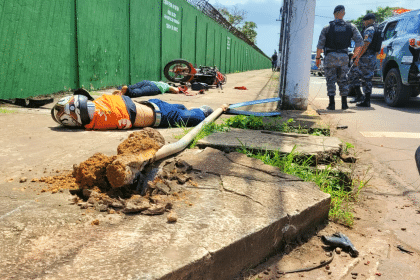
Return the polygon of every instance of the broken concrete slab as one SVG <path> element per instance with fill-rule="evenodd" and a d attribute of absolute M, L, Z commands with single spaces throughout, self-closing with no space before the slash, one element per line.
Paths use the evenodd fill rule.
<path fill-rule="evenodd" d="M 166 216 L 125 215 L 84 212 L 77 207 L 64 202 L 71 196 L 65 193 L 55 195 L 43 194 L 26 206 L 1 218 L 0 231 L 0 241 L 2 245 L 0 269 L 0 278 L 7 279 L 15 277 L 46 279 L 231 279 L 243 269 L 252 267 L 293 240 L 312 231 L 319 224 L 327 220 L 330 202 L 329 194 L 322 193 L 316 185 L 290 176 L 282 176 L 269 166 L 266 171 L 260 162 L 237 153 L 226 154 L 214 149 L 208 148 L 198 154 L 196 150 L 186 150 L 177 157 L 193 165 L 194 176 L 205 181 L 206 185 L 197 180 L 197 187 L 190 187 L 184 198 L 174 203 L 173 211 L 178 215 L 177 223 L 168 223 Z M 206 168 L 213 164 L 221 165 Z"/>
<path fill-rule="evenodd" d="M 254 130 L 232 129 L 227 132 L 216 132 L 198 141 L 197 146 L 200 147 L 210 147 L 234 150 L 246 146 L 253 149 L 273 151 L 278 151 L 282 153 L 291 153 L 294 148 L 296 152 L 307 155 L 340 154 L 342 141 L 335 137 L 319 136 L 315 136 L 306 134 L 286 133 L 270 131 Z"/>

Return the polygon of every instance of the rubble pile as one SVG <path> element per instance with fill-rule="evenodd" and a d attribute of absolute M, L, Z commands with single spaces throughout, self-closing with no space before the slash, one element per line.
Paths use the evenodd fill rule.
<path fill-rule="evenodd" d="M 68 188 L 73 195 L 72 202 L 83 209 L 94 209 L 98 211 L 112 213 L 118 212 L 127 213 L 139 213 L 147 215 L 159 215 L 173 208 L 173 202 L 181 199 L 181 194 L 185 192 L 186 186 L 196 186 L 189 174 L 192 170 L 192 166 L 181 160 L 171 159 L 159 164 L 149 164 L 153 158 L 157 150 L 164 145 L 164 139 L 159 132 L 151 128 L 146 128 L 141 131 L 133 133 L 119 145 L 115 156 L 108 156 L 101 153 L 96 153 L 85 161 L 73 167 L 73 172 L 68 174 L 41 178 L 39 181 L 52 185 L 42 191 L 56 191 L 62 188 Z M 155 175 L 150 177 L 150 173 Z"/>

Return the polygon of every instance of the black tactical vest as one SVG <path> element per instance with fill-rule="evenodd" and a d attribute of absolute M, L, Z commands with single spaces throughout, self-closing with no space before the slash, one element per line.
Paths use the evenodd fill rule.
<path fill-rule="evenodd" d="M 325 53 L 332 52 L 347 53 L 348 49 L 351 45 L 351 39 L 353 35 L 352 29 L 350 24 L 342 21 L 338 22 L 334 21 L 331 21 L 329 30 L 326 36 Z"/>
<path fill-rule="evenodd" d="M 374 34 L 372 40 L 372 41 L 369 45 L 367 50 L 370 50 L 372 54 L 373 53 L 379 52 L 381 49 L 382 41 L 383 41 L 381 32 L 376 24 L 375 26 L 374 24 Z M 364 28 L 362 32 L 362 37 L 364 38 L 365 35 L 364 34 L 366 28 Z"/>

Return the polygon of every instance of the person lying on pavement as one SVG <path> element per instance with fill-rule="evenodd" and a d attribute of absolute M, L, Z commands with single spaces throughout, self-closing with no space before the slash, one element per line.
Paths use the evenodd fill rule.
<path fill-rule="evenodd" d="M 180 93 L 179 89 L 161 81 L 160 82 L 144 80 L 140 82 L 133 85 L 124 86 L 119 90 L 113 92 L 114 95 L 124 95 L 128 96 L 132 98 L 144 96 L 150 96 L 162 94 L 167 93 L 173 93 L 175 94 Z"/>
<path fill-rule="evenodd" d="M 151 99 L 147 101 L 135 102 L 128 96 L 124 95 L 109 95 L 105 94 L 98 98 L 93 99 L 89 93 L 83 89 L 79 89 L 74 92 L 74 95 L 63 97 L 55 104 L 51 111 L 51 115 L 54 121 L 63 126 L 70 127 L 83 127 L 88 130 L 101 130 L 124 129 L 147 127 L 162 127 L 193 126 L 197 125 L 213 112 L 212 108 L 206 105 L 188 110 L 183 104 L 171 104 L 158 99 Z"/>

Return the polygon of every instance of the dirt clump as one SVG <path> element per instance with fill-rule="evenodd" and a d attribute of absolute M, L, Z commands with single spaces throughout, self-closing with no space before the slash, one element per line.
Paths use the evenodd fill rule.
<path fill-rule="evenodd" d="M 156 150 L 160 149 L 165 143 L 163 136 L 156 130 L 148 127 L 139 132 L 130 134 L 129 137 L 120 144 L 117 149 L 117 155 L 131 154 L 130 155 L 134 154 L 143 153 L 147 151 Z"/>
<path fill-rule="evenodd" d="M 133 184 L 138 175 L 143 169 L 154 157 L 156 153 L 165 143 L 165 141 L 161 134 L 156 130 L 151 128 L 146 128 L 141 131 L 130 134 L 130 136 L 119 145 L 117 149 L 117 155 L 112 162 L 112 163 L 107 166 L 107 177 L 111 186 L 114 188 L 119 188 L 125 185 Z"/>
<path fill-rule="evenodd" d="M 76 182 L 80 188 L 92 188 L 98 186 L 101 188 L 107 187 L 107 183 L 106 170 L 107 166 L 115 160 L 116 156 L 109 157 L 101 153 L 97 153 L 78 165 L 73 166 L 73 176 L 76 180 Z"/>
<path fill-rule="evenodd" d="M 39 182 L 48 184 L 49 185 L 43 188 L 42 188 L 41 192 L 51 192 L 53 193 L 60 192 L 65 189 L 76 189 L 79 187 L 71 171 L 67 171 L 62 174 L 53 176 L 49 176 L 43 177 L 39 179 L 32 179 L 31 182 Z"/>
<path fill-rule="evenodd" d="M 108 156 L 101 153 L 96 153 L 83 162 L 73 166 L 73 171 L 62 175 L 43 177 L 38 181 L 52 185 L 42 190 L 55 192 L 65 189 L 70 189 L 70 193 L 73 194 L 72 203 L 83 209 L 94 209 L 101 212 L 130 214 L 139 213 L 146 215 L 159 215 L 172 210 L 173 202 L 180 199 L 180 194 L 185 192 L 186 186 L 192 186 L 196 185 L 189 174 L 193 167 L 181 160 L 171 159 L 159 164 L 149 164 L 153 158 L 157 150 L 164 145 L 164 140 L 158 131 L 151 128 L 147 128 L 141 131 L 133 133 L 117 147 L 118 155 Z M 129 184 L 122 183 L 129 181 Z M 154 175 L 150 176 L 151 171 Z"/>

